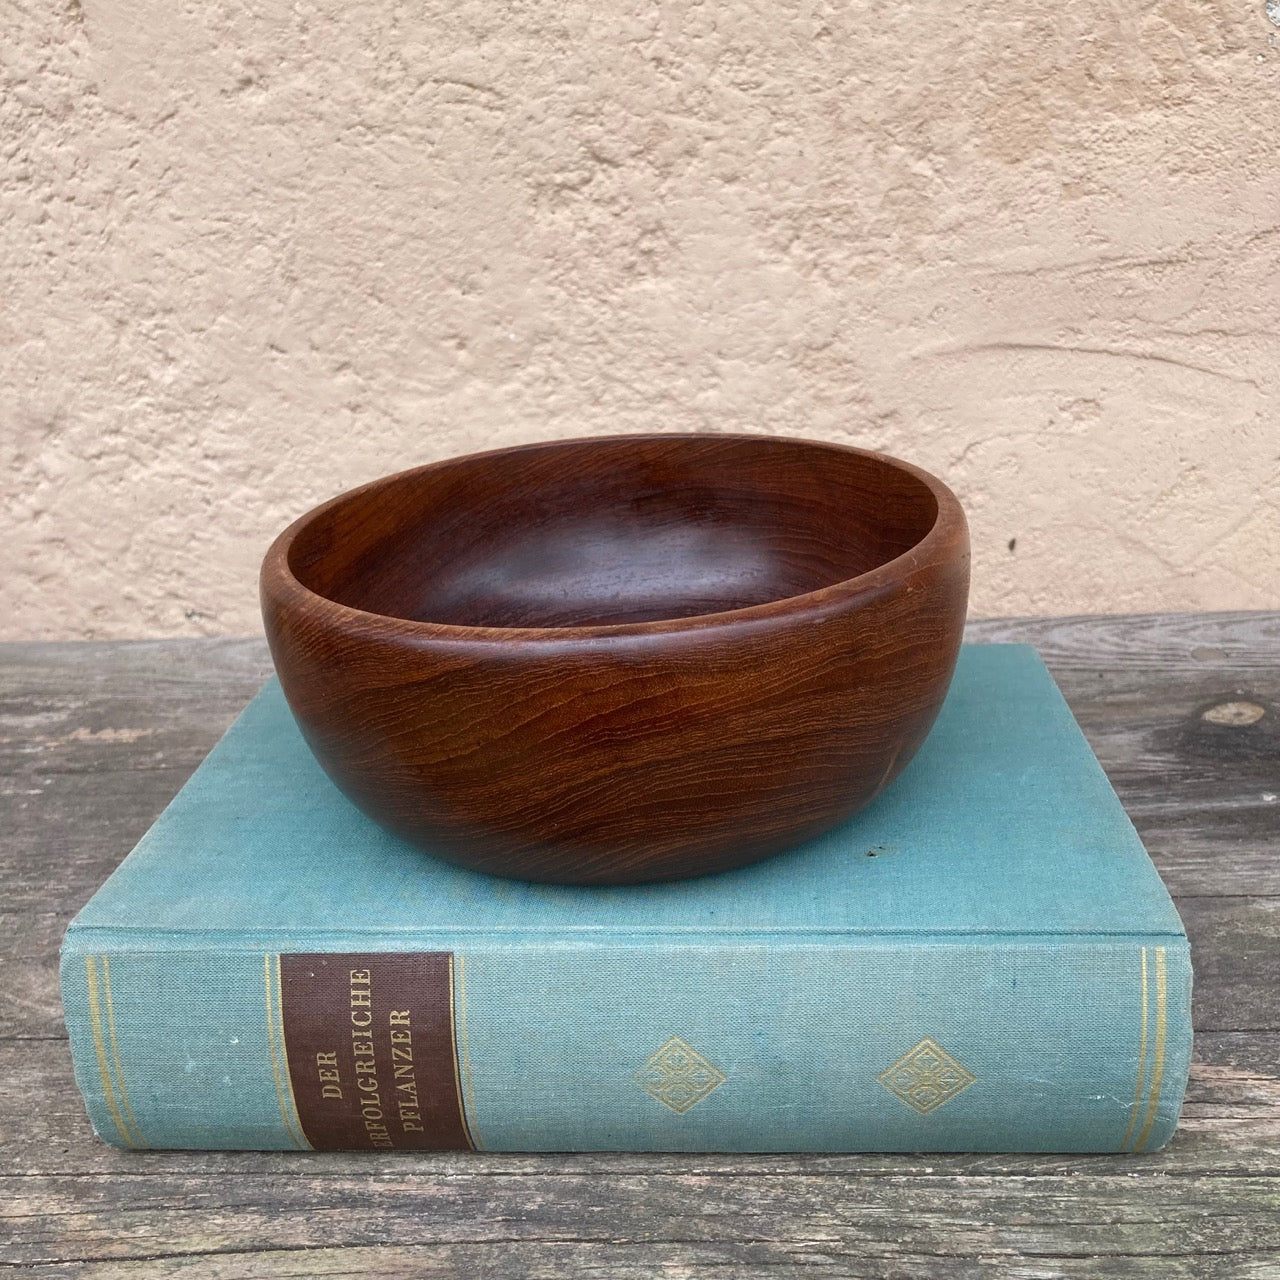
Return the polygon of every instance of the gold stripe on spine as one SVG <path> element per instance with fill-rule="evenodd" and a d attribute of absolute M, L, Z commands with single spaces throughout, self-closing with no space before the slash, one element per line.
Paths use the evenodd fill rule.
<path fill-rule="evenodd" d="M 294 1094 L 291 1075 L 289 1071 L 283 1007 L 281 968 L 280 955 L 276 954 L 274 958 L 276 1008 L 278 1015 L 280 1058 L 283 1065 L 283 1075 L 289 1106 L 289 1116 L 286 1120 L 287 1127 L 291 1124 L 291 1135 L 301 1149 L 313 1149 L 303 1130 Z"/>
<path fill-rule="evenodd" d="M 1135 1153 L 1142 1151 L 1152 1131 L 1158 1108 L 1164 1065 L 1167 1016 L 1167 993 L 1166 948 L 1158 946 L 1155 950 L 1156 991 L 1156 1021 L 1154 1058 L 1152 1080 L 1146 1118 L 1134 1148 Z"/>
<path fill-rule="evenodd" d="M 464 956 L 460 955 L 450 957 L 451 1020 L 455 1028 L 454 1042 L 456 1079 L 460 1087 L 465 1089 L 465 1105 L 459 1102 L 464 1126 L 473 1149 L 482 1151 L 483 1145 L 473 1127 L 475 1115 L 475 1103 L 470 1068 L 468 1039 L 467 1034 Z M 456 960 L 456 985 L 453 979 Z"/>
<path fill-rule="evenodd" d="M 268 954 L 264 956 L 264 985 L 268 1039 L 280 1113 L 287 1133 L 296 1148 L 309 1149 L 310 1145 L 301 1134 L 288 1073 L 283 1031 L 283 1014 L 280 990 L 279 957 Z"/>
<path fill-rule="evenodd" d="M 102 1014 L 99 1002 L 98 982 L 95 956 L 86 956 L 86 975 L 88 998 L 92 1031 L 104 1097 L 113 1121 L 124 1143 L 130 1148 L 136 1148 L 137 1144 L 129 1130 L 117 1106 L 111 1080 L 102 1028 Z"/>
<path fill-rule="evenodd" d="M 448 974 L 450 1037 L 453 1053 L 453 1061 L 456 1099 L 460 1121 L 470 1149 L 476 1149 L 467 1118 L 467 1112 L 463 1101 L 461 1068 L 458 1046 L 454 968 L 454 955 L 450 953 L 448 959 Z"/>
<path fill-rule="evenodd" d="M 1141 1110 L 1148 1043 L 1148 977 L 1147 948 L 1143 947 L 1141 953 L 1141 1030 L 1136 1087 L 1133 1102 L 1131 1106 L 1129 1122 L 1119 1148 L 1122 1152 L 1127 1149 Z"/>
<path fill-rule="evenodd" d="M 115 1080 L 124 1112 L 137 1137 L 137 1145 L 144 1147 L 148 1145 L 141 1137 L 141 1129 L 132 1110 L 127 1094 L 117 1041 L 110 981 L 109 958 L 105 954 L 101 957 L 102 973 L 102 988 L 105 999 L 107 1027 L 111 1045 L 113 1063 L 115 1070 Z"/>

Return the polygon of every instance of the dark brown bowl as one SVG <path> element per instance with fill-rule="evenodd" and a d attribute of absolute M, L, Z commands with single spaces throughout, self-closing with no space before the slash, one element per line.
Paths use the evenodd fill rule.
<path fill-rule="evenodd" d="M 680 878 L 749 863 L 821 833 L 866 804 L 904 767 L 926 736 L 943 700 L 960 644 L 968 587 L 968 538 L 962 509 L 946 486 L 919 469 L 877 454 L 826 443 L 763 436 L 653 435 L 564 441 L 511 448 L 440 462 L 373 482 L 329 501 L 289 526 L 268 550 L 261 576 L 262 610 L 277 672 L 306 740 L 337 785 L 372 818 L 431 852 L 467 867 L 530 880 L 601 884 Z"/>

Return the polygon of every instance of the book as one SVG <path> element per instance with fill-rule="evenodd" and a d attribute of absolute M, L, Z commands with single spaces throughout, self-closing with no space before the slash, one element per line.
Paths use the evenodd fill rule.
<path fill-rule="evenodd" d="M 1041 659 L 1025 645 L 965 645 L 938 724 L 905 773 L 870 806 L 830 834 L 756 865 L 684 882 L 601 888 L 522 883 L 464 871 L 406 844 L 369 821 L 337 791 L 308 751 L 275 680 L 256 697 L 154 825 L 67 929 L 62 955 L 63 996 L 76 1076 L 96 1132 L 112 1144 L 136 1148 L 775 1151 L 1150 1152 L 1173 1134 L 1189 1069 L 1191 967 L 1185 931 L 1158 874 Z"/>

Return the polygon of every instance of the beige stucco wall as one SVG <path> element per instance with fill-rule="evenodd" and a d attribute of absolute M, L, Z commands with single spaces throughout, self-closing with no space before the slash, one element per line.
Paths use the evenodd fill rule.
<path fill-rule="evenodd" d="M 21 0 L 4 8 L 0 48 L 0 577 L 3 637 L 155 636 L 256 630 L 256 565 L 272 534 L 312 503 L 364 479 L 448 454 L 541 437 L 651 429 L 784 431 L 870 445 L 918 461 L 951 481 L 969 509 L 976 551 L 973 609 L 976 614 L 1277 606 L 1280 602 L 1280 123 L 1280 35 L 1259 1 L 805 3 L 646 4 L 277 0 Z"/>

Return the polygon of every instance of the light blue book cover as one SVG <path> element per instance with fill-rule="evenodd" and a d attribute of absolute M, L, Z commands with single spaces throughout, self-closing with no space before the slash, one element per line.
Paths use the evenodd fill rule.
<path fill-rule="evenodd" d="M 275 681 L 267 684 L 136 848 L 69 927 L 63 949 L 63 995 L 77 1078 L 97 1133 L 126 1147 L 746 1151 L 1152 1151 L 1175 1130 L 1190 1061 L 1190 959 L 1183 927 L 1151 861 L 1040 658 L 1028 646 L 966 645 L 936 728 L 908 769 L 872 806 L 832 833 L 764 863 L 699 880 L 612 888 L 571 888 L 492 879 L 436 860 L 374 826 L 333 787 L 308 752 Z"/>

